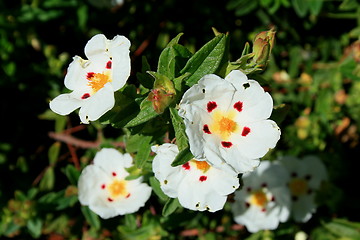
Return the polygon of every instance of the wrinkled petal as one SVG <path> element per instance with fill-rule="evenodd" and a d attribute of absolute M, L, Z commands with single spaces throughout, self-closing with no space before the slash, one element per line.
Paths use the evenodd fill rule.
<path fill-rule="evenodd" d="M 62 94 L 51 100 L 49 104 L 51 110 L 56 113 L 62 115 L 67 115 L 82 106 L 82 102 L 83 101 L 73 98 L 71 94 Z"/>
<path fill-rule="evenodd" d="M 104 114 L 108 111 L 112 109 L 115 103 L 115 100 L 112 87 L 108 82 L 104 87 L 97 92 L 90 98 L 86 99 L 83 104 L 79 112 L 80 120 L 81 118 L 82 123 L 89 123 L 89 121 L 93 121 L 97 120 Z"/>

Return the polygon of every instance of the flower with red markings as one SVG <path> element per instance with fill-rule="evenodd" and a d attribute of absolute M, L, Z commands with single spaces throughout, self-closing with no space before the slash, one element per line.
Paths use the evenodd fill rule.
<path fill-rule="evenodd" d="M 64 81 L 67 88 L 73 92 L 62 94 L 53 99 L 50 103 L 50 109 L 56 113 L 63 115 L 67 115 L 80 107 L 79 115 L 82 123 L 89 123 L 89 121 L 94 121 L 98 119 L 115 105 L 114 92 L 124 86 L 130 74 L 130 58 L 129 54 L 130 42 L 126 37 L 118 35 L 109 41 L 103 34 L 99 34 L 92 37 L 85 46 L 85 54 L 89 60 L 83 60 L 80 56 L 75 56 L 70 64 Z"/>
<path fill-rule="evenodd" d="M 285 156 L 278 161 L 289 171 L 291 178 L 287 181 L 287 185 L 290 191 L 291 195 L 292 205 L 291 214 L 293 219 L 298 222 L 307 222 L 312 216 L 312 215 L 316 210 L 315 196 L 318 189 L 319 189 L 322 182 L 327 179 L 327 173 L 326 168 L 322 161 L 318 157 L 312 156 L 306 156 L 302 159 L 297 158 L 289 156 Z"/>
<path fill-rule="evenodd" d="M 239 180 L 236 173 L 229 174 L 229 172 L 222 170 L 213 166 L 206 161 L 200 161 L 193 159 L 182 165 L 174 167 L 170 166 L 179 152 L 178 147 L 173 144 L 166 143 L 159 146 L 153 146 L 152 151 L 156 153 L 152 166 L 156 178 L 159 180 L 162 191 L 168 196 L 172 198 L 177 198 L 183 207 L 193 210 L 214 212 L 222 209 L 227 199 L 227 195 L 233 193 L 239 186 Z"/>
<path fill-rule="evenodd" d="M 235 201 L 232 205 L 232 210 L 235 222 L 246 226 L 249 232 L 255 232 L 266 229 L 271 230 L 276 229 L 280 222 L 285 222 L 289 218 L 291 206 L 290 194 L 286 186 L 286 182 L 289 178 L 289 174 L 283 166 L 277 163 L 273 163 L 269 161 L 262 161 L 258 168 L 252 172 L 246 173 L 242 176 L 244 187 L 240 190 L 235 192 Z"/>
<path fill-rule="evenodd" d="M 130 154 L 122 154 L 114 149 L 108 148 L 104 148 L 95 155 L 94 164 L 85 167 L 81 173 L 78 184 L 78 188 L 79 200 L 82 205 L 88 205 L 90 209 L 101 217 L 105 219 L 117 216 L 136 212 L 141 207 L 145 205 L 151 194 L 151 189 L 147 184 L 143 183 L 141 178 L 130 180 L 125 179 L 130 174 L 124 169 L 132 166 L 132 159 Z"/>
<path fill-rule="evenodd" d="M 259 163 L 259 158 L 263 157 L 270 149 L 275 147 L 280 137 L 280 129 L 274 121 L 268 119 L 272 113 L 273 105 L 273 101 L 269 93 L 265 92 L 258 82 L 247 78 L 245 74 L 238 70 L 234 70 L 223 79 L 213 74 L 206 75 L 196 84 L 186 91 L 180 103 L 179 115 L 184 119 L 186 133 L 189 139 L 190 150 L 196 159 L 203 160 L 205 159 L 215 166 L 221 167 L 232 168 L 238 173 L 242 173 L 252 171 Z"/>

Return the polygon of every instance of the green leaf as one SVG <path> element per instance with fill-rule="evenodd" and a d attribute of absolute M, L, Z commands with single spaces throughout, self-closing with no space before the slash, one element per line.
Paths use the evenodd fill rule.
<path fill-rule="evenodd" d="M 87 222 L 93 227 L 98 230 L 100 229 L 101 225 L 98 215 L 91 211 L 88 206 L 81 206 L 81 210 Z"/>
<path fill-rule="evenodd" d="M 48 155 L 49 163 L 50 165 L 54 165 L 56 162 L 58 158 L 60 150 L 61 144 L 60 142 L 56 142 L 54 143 L 53 143 L 50 147 L 48 151 Z"/>
<path fill-rule="evenodd" d="M 119 91 L 115 92 L 115 105 L 112 109 L 102 116 L 99 120 L 101 124 L 107 124 L 111 123 L 112 126 L 116 128 L 122 128 L 136 116 L 139 112 L 139 104 L 135 101 L 136 95 L 136 89 L 134 85 L 129 85 L 124 88 L 122 92 Z"/>
<path fill-rule="evenodd" d="M 178 43 L 180 37 L 184 34 L 180 33 L 173 39 L 169 42 L 167 46 L 162 52 L 160 55 L 159 59 L 157 72 L 166 76 L 171 79 L 172 79 L 178 76 L 181 69 L 184 65 L 186 61 L 187 60 L 192 56 L 191 52 L 185 47 L 179 44 Z"/>
<path fill-rule="evenodd" d="M 299 17 L 304 17 L 306 15 L 309 8 L 309 4 L 308 6 L 309 1 L 305 0 L 292 0 L 292 5 L 295 11 Z"/>
<path fill-rule="evenodd" d="M 148 159 L 151 151 L 151 146 L 150 144 L 152 140 L 152 136 L 142 136 L 142 137 L 138 143 L 137 143 L 139 148 L 134 160 L 135 166 L 138 168 L 142 168 Z"/>
<path fill-rule="evenodd" d="M 154 118 L 159 115 L 154 109 L 152 105 L 152 104 L 153 103 L 146 98 L 141 102 L 140 107 L 140 112 L 131 120 L 123 127 L 134 127 L 141 124 L 146 122 Z"/>
<path fill-rule="evenodd" d="M 160 182 L 154 177 L 150 177 L 149 181 L 152 188 L 155 193 L 162 201 L 165 201 L 169 198 L 167 197 L 169 196 L 165 195 L 160 186 Z"/>
<path fill-rule="evenodd" d="M 193 154 L 190 152 L 190 148 L 188 147 L 179 152 L 179 153 L 171 164 L 172 167 L 175 167 L 183 164 L 194 158 Z"/>
<path fill-rule="evenodd" d="M 320 12 L 323 4 L 323 0 L 308 0 L 310 13 L 313 15 L 317 16 Z"/>
<path fill-rule="evenodd" d="M 185 131 L 185 126 L 183 120 L 178 114 L 178 110 L 172 107 L 169 108 L 170 111 L 172 123 L 175 132 L 176 142 L 180 152 L 181 151 L 188 147 L 188 138 Z"/>
<path fill-rule="evenodd" d="M 45 172 L 39 184 L 39 189 L 42 191 L 47 191 L 52 190 L 54 186 L 55 180 L 54 168 L 52 167 L 48 167 L 45 171 Z"/>
<path fill-rule="evenodd" d="M 181 71 L 180 74 L 184 74 L 189 71 L 190 75 L 188 79 L 187 77 L 186 84 L 190 87 L 198 82 L 204 75 L 209 74 L 220 72 L 222 68 L 224 63 L 228 61 L 228 52 L 227 54 L 228 46 L 228 34 L 220 34 L 215 37 L 207 43 L 192 56 L 187 62 L 185 66 Z"/>
<path fill-rule="evenodd" d="M 173 212 L 177 211 L 176 210 L 180 205 L 180 204 L 177 198 L 169 198 L 167 202 L 166 202 L 162 211 L 162 215 L 165 217 L 170 216 Z"/>
<path fill-rule="evenodd" d="M 30 234 L 33 238 L 39 238 L 41 236 L 41 232 L 43 224 L 41 219 L 37 218 L 33 218 L 35 219 L 29 219 L 27 222 L 27 228 Z"/>
<path fill-rule="evenodd" d="M 290 106 L 286 104 L 281 104 L 278 106 L 274 107 L 273 111 L 270 118 L 271 119 L 277 123 L 279 125 L 284 120 L 288 113 L 290 109 Z"/>
<path fill-rule="evenodd" d="M 360 238 L 360 223 L 351 222 L 345 219 L 334 219 L 334 220 L 328 223 L 324 224 L 324 226 L 328 231 L 337 236 L 344 238 L 348 238 L 354 240 L 359 240 Z"/>
<path fill-rule="evenodd" d="M 75 165 L 69 164 L 65 167 L 65 168 L 64 172 L 67 177 L 69 180 L 71 184 L 76 186 L 78 181 L 79 175 L 80 177 L 80 172 L 73 166 Z"/>

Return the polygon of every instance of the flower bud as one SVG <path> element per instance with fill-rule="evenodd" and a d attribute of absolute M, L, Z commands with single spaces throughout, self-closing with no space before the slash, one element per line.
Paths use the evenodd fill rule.
<path fill-rule="evenodd" d="M 148 96 L 148 100 L 152 102 L 153 107 L 156 112 L 160 114 L 163 113 L 166 108 L 170 105 L 174 98 L 176 92 L 172 81 L 165 76 L 158 73 L 152 72 L 147 72 L 155 78 L 154 87 L 151 91 Z"/>

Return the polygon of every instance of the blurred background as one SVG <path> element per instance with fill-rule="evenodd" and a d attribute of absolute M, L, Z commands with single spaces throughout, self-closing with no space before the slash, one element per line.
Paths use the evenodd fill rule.
<path fill-rule="evenodd" d="M 234 0 L 225 1 L 124 0 L 1 0 L 0 5 L 0 233 L 0 239 L 114 239 L 115 235 L 123 239 L 176 239 L 184 230 L 194 228 L 212 230 L 217 234 L 195 234 L 192 239 L 244 239 L 252 237 L 242 229 L 233 229 L 231 216 L 226 210 L 212 215 L 205 213 L 196 213 L 167 220 L 165 226 L 161 226 L 162 217 L 146 212 L 142 213 L 148 224 L 140 230 L 131 227 L 134 215 L 102 222 L 78 203 L 76 193 L 76 181 L 81 164 L 90 160 L 96 149 L 99 130 L 109 139 L 118 137 L 111 128 L 96 125 L 82 126 L 76 113 L 66 117 L 59 116 L 49 111 L 49 101 L 66 90 L 63 83 L 67 67 L 75 54 L 85 58 L 83 49 L 88 40 L 95 34 L 103 33 L 110 39 L 118 34 L 128 37 L 131 42 L 132 73 L 128 82 L 137 85 L 136 73 L 141 71 L 143 57 L 147 58 L 151 68 L 155 71 L 159 55 L 168 42 L 180 32 L 185 33 L 179 41 L 193 53 L 214 37 L 212 26 L 220 32 L 228 32 L 230 36 L 230 60 L 234 61 L 240 57 L 246 42 L 251 42 L 256 33 L 275 27 L 277 34 L 270 62 L 261 79 L 269 84 L 268 90 L 274 98 L 275 105 L 287 104 L 289 111 L 279 124 L 282 130 L 282 137 L 277 146 L 275 155 L 280 156 L 288 154 L 299 156 L 310 154 L 318 155 L 328 167 L 330 179 L 323 194 L 319 196 L 319 209 L 310 222 L 303 224 L 288 223 L 273 239 L 294 239 L 294 233 L 302 229 L 316 239 L 360 239 L 360 199 L 357 195 L 358 190 L 360 106 L 360 4 L 357 0 Z M 333 218 L 346 220 L 346 222 L 330 222 Z M 216 230 L 219 225 L 226 227 L 221 231 Z M 59 139 L 65 136 L 77 139 Z"/>

